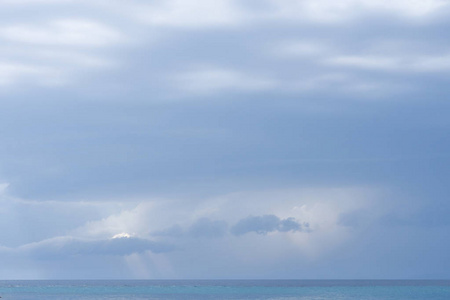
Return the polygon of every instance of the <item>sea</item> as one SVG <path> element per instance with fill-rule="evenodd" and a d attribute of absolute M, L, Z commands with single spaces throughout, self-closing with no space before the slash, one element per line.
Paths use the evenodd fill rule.
<path fill-rule="evenodd" d="M 415 299 L 426 300 L 450 300 L 450 280 L 141 280 L 137 281 L 133 280 L 96 280 L 56 281 L 52 280 L 38 281 L 18 281 L 8 280 L 0 282 L 0 292 L 1 300 L 31 300 L 58 299 L 97 300 L 112 299 L 116 300 L 167 299 L 236 299 L 293 300 L 354 300 L 358 299 L 379 300 L 411 300 Z"/>

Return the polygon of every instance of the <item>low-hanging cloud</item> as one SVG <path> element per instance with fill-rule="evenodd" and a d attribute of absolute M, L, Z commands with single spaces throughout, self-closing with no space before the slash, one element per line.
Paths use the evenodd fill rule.
<path fill-rule="evenodd" d="M 265 234 L 276 231 L 281 232 L 296 232 L 305 231 L 309 226 L 308 222 L 301 224 L 293 218 L 280 219 L 280 218 L 274 215 L 265 215 L 261 216 L 250 216 L 241 220 L 231 228 L 231 233 L 238 236 L 253 232 L 264 235 Z"/>
<path fill-rule="evenodd" d="M 180 237 L 201 238 L 214 238 L 223 237 L 227 233 L 228 225 L 226 221 L 220 220 L 212 220 L 205 217 L 197 220 L 186 229 L 183 229 L 179 224 L 175 225 L 163 230 L 154 232 L 151 234 L 154 236 L 158 236 L 178 238 Z"/>
<path fill-rule="evenodd" d="M 69 237 L 59 237 L 31 244 L 25 245 L 19 248 L 19 250 L 29 254 L 29 255 L 41 258 L 46 258 L 63 257 L 77 255 L 111 255 L 120 256 L 129 255 L 135 253 L 142 253 L 148 251 L 155 253 L 164 253 L 174 250 L 174 246 L 168 244 L 156 242 L 151 240 L 133 237 L 125 238 L 117 238 L 97 240 L 87 240 Z"/>

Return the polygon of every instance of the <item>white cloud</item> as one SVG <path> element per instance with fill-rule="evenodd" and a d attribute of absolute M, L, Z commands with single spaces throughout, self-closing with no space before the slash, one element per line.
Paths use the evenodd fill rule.
<path fill-rule="evenodd" d="M 73 0 L 2 0 L 0 3 L 0 5 L 20 5 L 41 4 L 53 4 L 70 3 L 75 1 Z"/>
<path fill-rule="evenodd" d="M 332 23 L 348 21 L 364 15 L 376 13 L 386 13 L 408 18 L 422 18 L 430 16 L 434 13 L 438 12 L 442 7 L 449 6 L 448 1 L 438 0 L 402 0 L 393 2 L 385 0 L 344 0 L 340 1 L 324 0 L 290 0 L 286 1 L 270 0 L 270 2 L 274 8 L 271 17 L 282 20 L 290 20 L 300 22 L 309 22 Z"/>
<path fill-rule="evenodd" d="M 0 7 L 5 8 L 13 8 L 23 6 L 32 6 L 36 7 L 37 6 L 58 5 L 65 5 L 69 3 L 73 3 L 75 1 L 73 0 L 3 0 L 1 1 L 0 2 Z"/>
<path fill-rule="evenodd" d="M 108 68 L 117 66 L 117 62 L 113 60 L 106 57 L 103 57 L 97 54 L 90 54 L 89 51 L 80 51 L 57 49 L 46 49 L 42 50 L 36 50 L 34 53 L 35 57 L 42 62 L 64 67 L 68 69 L 77 69 L 81 67 L 85 68 L 86 67 L 94 69 L 103 68 Z"/>
<path fill-rule="evenodd" d="M 280 41 L 270 48 L 269 54 L 274 57 L 286 59 L 299 63 L 306 63 L 316 65 L 315 71 L 322 74 L 309 76 L 313 79 L 315 76 L 326 77 L 330 72 L 329 66 L 340 68 L 339 71 L 334 70 L 333 73 L 339 72 L 347 77 L 352 76 L 348 71 L 349 69 L 360 70 L 368 70 L 388 72 L 441 72 L 450 70 L 450 53 L 444 48 L 440 49 L 423 47 L 423 43 L 418 44 L 417 41 L 408 41 L 404 40 L 394 41 L 390 39 L 376 39 L 372 40 L 368 38 L 361 41 L 355 42 L 351 45 L 354 49 L 349 49 L 344 45 L 337 42 L 331 43 L 330 41 L 326 44 L 312 40 L 296 40 Z M 365 46 L 362 50 L 354 50 L 360 46 Z"/>
<path fill-rule="evenodd" d="M 99 47 L 119 43 L 122 39 L 121 34 L 115 30 L 105 25 L 95 21 L 76 19 L 61 19 L 51 21 L 46 24 L 23 24 L 3 26 L 0 30 L 0 37 L 8 40 L 27 44 L 44 45 L 82 46 L 93 47 Z"/>
<path fill-rule="evenodd" d="M 120 233 L 113 236 L 112 239 L 121 238 L 131 238 L 131 235 L 127 233 L 123 232 L 125 233 Z"/>
<path fill-rule="evenodd" d="M 123 35 L 118 31 L 97 21 L 82 19 L 58 19 L 45 23 L 33 22 L 10 24 L 0 26 L 0 40 L 4 41 L 5 46 L 0 48 L 4 60 L 0 64 L 0 84 L 4 86 L 13 86 L 20 83 L 26 86 L 58 86 L 72 83 L 79 73 L 90 69 L 98 70 L 117 66 L 117 62 L 108 55 L 108 48 L 118 43 L 125 42 Z M 96 51 L 101 48 L 102 52 Z"/>
<path fill-rule="evenodd" d="M 432 15 L 444 7 L 448 6 L 448 2 L 443 0 L 400 0 L 395 2 L 384 0 L 344 0 L 340 1 L 324 0 L 268 0 L 260 3 L 264 8 L 259 10 L 256 3 L 243 5 L 240 1 L 232 0 L 218 0 L 213 2 L 205 0 L 190 1 L 176 0 L 168 0 L 166 1 L 156 1 L 150 4 L 143 4 L 139 2 L 115 2 L 117 6 L 122 6 L 124 11 L 140 21 L 153 26 L 175 27 L 185 29 L 209 29 L 219 27 L 232 27 L 245 24 L 258 24 L 270 21 L 283 22 L 318 23 L 332 23 L 349 21 L 368 14 L 381 13 L 413 19 L 422 19 Z"/>
<path fill-rule="evenodd" d="M 418 57 L 412 60 L 410 67 L 411 70 L 419 72 L 437 72 L 450 71 L 450 54 L 444 54 L 446 55 L 424 56 Z"/>
<path fill-rule="evenodd" d="M 186 28 L 197 28 L 210 29 L 217 26 L 233 26 L 239 23 L 243 20 L 242 12 L 233 5 L 233 1 L 223 0 L 210 1 L 206 0 L 187 1 L 181 0 L 170 0 L 168 1 L 159 1 L 155 3 L 146 5 L 138 4 L 132 5 L 130 8 L 136 18 L 142 22 L 150 25 Z"/>
<path fill-rule="evenodd" d="M 149 201 L 150 202 L 143 202 L 131 209 L 126 209 L 99 220 L 93 220 L 78 228 L 73 231 L 73 235 L 88 238 L 108 238 L 112 236 L 117 236 L 118 231 L 120 233 L 124 232 L 133 236 L 145 236 L 149 232 L 152 222 L 152 218 L 155 204 Z"/>
<path fill-rule="evenodd" d="M 427 47 L 415 40 L 393 40 L 389 38 L 380 38 L 372 39 L 368 37 L 348 45 L 343 44 L 330 38 L 325 44 L 318 39 L 282 40 L 269 47 L 268 55 L 277 59 L 283 59 L 282 63 L 291 62 L 293 67 L 297 66 L 299 72 L 293 72 L 286 80 L 279 80 L 282 84 L 283 90 L 295 93 L 308 91 L 331 90 L 365 99 L 370 98 L 380 98 L 398 93 L 409 92 L 417 89 L 417 83 L 405 80 L 404 75 L 425 76 L 435 73 L 450 72 L 450 55 L 446 48 L 439 49 Z M 397 76 L 393 78 L 374 76 L 375 73 L 384 73 Z M 302 72 L 306 68 L 309 72 Z"/>
<path fill-rule="evenodd" d="M 449 2 L 445 0 L 401 0 L 395 1 L 381 0 L 366 0 L 362 2 L 369 8 L 379 9 L 387 11 L 392 11 L 401 15 L 405 15 L 409 17 L 423 17 L 437 12 L 445 6 L 449 6 Z"/>
<path fill-rule="evenodd" d="M 398 56 L 394 54 L 389 56 L 358 55 L 338 56 L 325 59 L 325 63 L 330 65 L 354 68 L 360 69 L 373 70 L 392 72 L 435 72 L 450 71 L 450 54 L 444 55 L 435 55 L 431 56 L 425 55 L 408 55 Z"/>
<path fill-rule="evenodd" d="M 34 84 L 43 85 L 54 85 L 60 84 L 62 79 L 60 71 L 58 69 L 47 66 L 42 66 L 30 64 L 17 63 L 11 62 L 0 62 L 0 85 L 6 86 L 14 84 L 18 82 L 26 82 Z"/>
<path fill-rule="evenodd" d="M 292 0 L 285 1 L 271 0 L 270 2 L 275 9 L 274 10 L 271 17 L 280 20 L 287 20 L 299 22 L 339 22 L 347 19 L 354 14 L 354 1 L 345 0 L 343 1 L 338 1 L 318 0 L 314 1 L 308 0 L 304 1 Z"/>
<path fill-rule="evenodd" d="M 270 24 L 274 22 L 290 26 L 298 22 L 308 23 L 325 22 L 341 22 L 374 13 L 388 14 L 392 17 L 426 18 L 440 11 L 449 4 L 445 1 L 437 0 L 409 1 L 403 0 L 394 2 L 369 0 L 346 0 L 342 1 L 314 0 L 267 0 L 261 4 L 243 3 L 233 0 L 206 1 L 190 1 L 174 0 L 149 2 L 116 0 L 112 1 L 66 1 L 40 0 L 39 2 L 49 7 L 59 2 L 58 11 L 69 13 L 73 17 L 47 18 L 48 22 L 19 15 L 13 20 L 5 21 L 0 27 L 0 38 L 11 47 L 13 52 L 23 52 L 26 47 L 32 46 L 34 51 L 26 50 L 27 54 L 20 59 L 13 55 L 6 56 L 5 62 L 15 65 L 13 69 L 5 66 L 0 79 L 2 86 L 24 83 L 36 82 L 40 85 L 60 85 L 78 81 L 80 73 L 88 68 L 98 70 L 123 65 L 110 55 L 112 47 L 132 42 L 130 36 L 135 36 L 133 40 L 148 40 L 150 35 L 152 38 L 161 26 L 179 30 L 229 28 L 241 28 L 250 25 Z M 383 54 L 333 53 L 332 45 L 303 40 L 278 44 L 277 54 L 307 59 L 314 64 L 320 56 L 325 64 L 336 66 L 357 68 L 369 70 L 392 70 L 403 68 L 407 70 L 425 72 L 448 70 L 446 56 L 440 58 L 424 57 L 416 61 L 404 62 Z M 286 79 L 280 80 L 269 71 L 261 76 L 258 70 L 235 70 L 234 66 L 218 67 L 213 66 L 189 70 L 176 75 L 175 82 L 183 91 L 204 94 L 222 91 L 261 91 L 279 88 L 289 88 L 284 85 Z M 82 7 L 93 12 L 89 17 L 83 15 L 75 16 L 70 11 L 75 7 Z M 23 0 L 2 2 L 6 8 L 15 5 L 30 5 L 37 2 Z M 118 24 L 122 24 L 114 27 L 108 24 Z M 163 32 L 170 35 L 173 31 Z"/>
<path fill-rule="evenodd" d="M 342 56 L 332 57 L 325 60 L 325 63 L 338 66 L 342 66 L 359 68 L 363 69 L 384 70 L 390 71 L 394 70 L 398 70 L 401 63 L 398 59 L 391 57 L 378 56 L 356 55 L 349 56 Z"/>

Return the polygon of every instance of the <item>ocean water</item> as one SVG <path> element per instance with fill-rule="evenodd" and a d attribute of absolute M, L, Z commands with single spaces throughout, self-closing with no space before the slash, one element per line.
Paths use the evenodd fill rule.
<path fill-rule="evenodd" d="M 381 299 L 390 300 L 450 300 L 450 281 L 432 281 L 364 280 L 210 280 L 169 280 L 159 281 L 155 280 L 145 281 L 106 281 L 0 281 L 0 296 L 5 300 L 76 299 L 80 300 L 127 299 L 131 300 L 138 299 L 230 299 L 315 300 L 353 300 L 360 299 L 377 300 Z"/>

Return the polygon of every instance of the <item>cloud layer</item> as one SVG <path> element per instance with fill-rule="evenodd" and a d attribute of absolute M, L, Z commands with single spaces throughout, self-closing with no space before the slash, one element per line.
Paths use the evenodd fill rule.
<path fill-rule="evenodd" d="M 66 0 L 0 1 L 0 183 L 0 278 L 333 278 L 449 278 L 448 212 L 449 175 L 449 99 L 450 43 L 447 32 L 450 9 L 449 1 L 311 0 L 222 0 L 212 1 Z"/>

